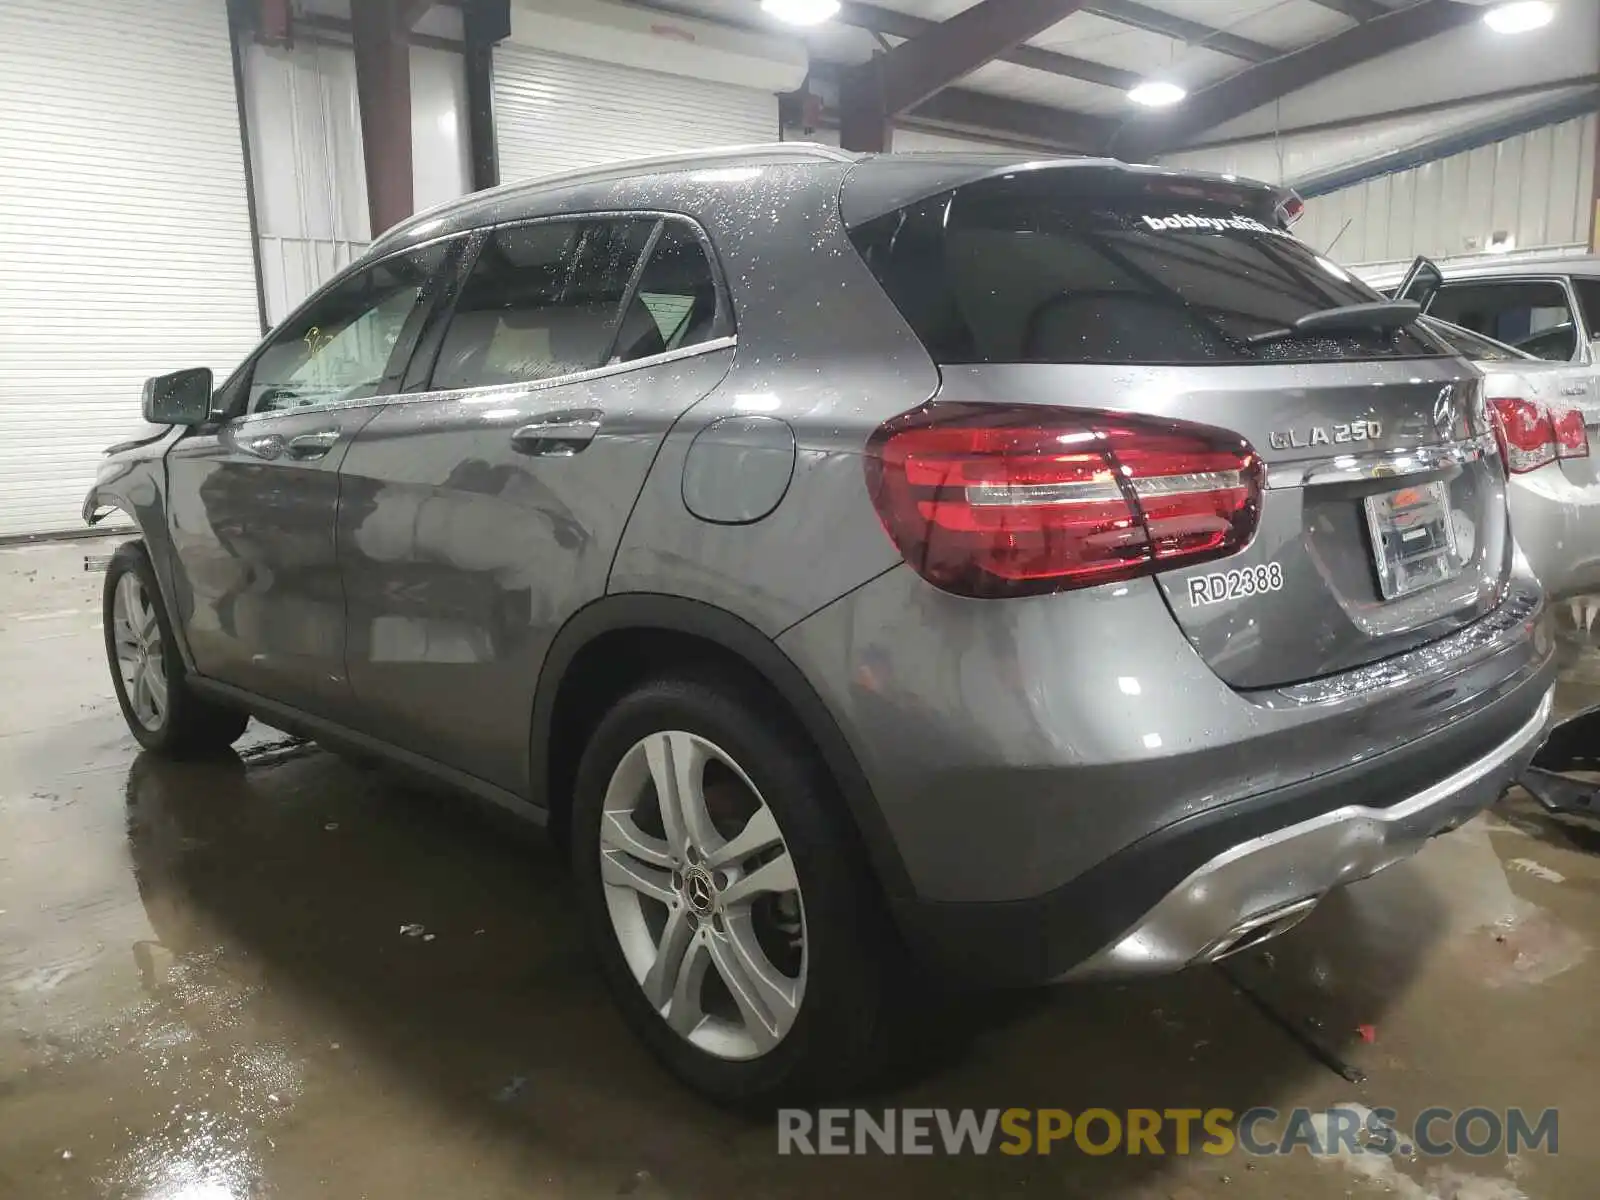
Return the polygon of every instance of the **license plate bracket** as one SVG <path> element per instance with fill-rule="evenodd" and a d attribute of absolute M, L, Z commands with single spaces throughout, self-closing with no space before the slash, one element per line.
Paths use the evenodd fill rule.
<path fill-rule="evenodd" d="M 1458 547 L 1447 485 L 1442 480 L 1412 485 L 1364 498 L 1364 508 L 1370 535 L 1380 592 L 1384 600 L 1393 600 L 1452 579 L 1461 573 L 1464 563 Z"/>

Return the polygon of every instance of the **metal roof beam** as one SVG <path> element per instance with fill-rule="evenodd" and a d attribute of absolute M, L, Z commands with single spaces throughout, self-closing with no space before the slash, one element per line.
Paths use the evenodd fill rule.
<path fill-rule="evenodd" d="M 1291 181 L 1289 185 L 1304 198 L 1308 199 L 1357 185 L 1371 179 L 1403 171 L 1591 113 L 1600 108 L 1600 89 L 1590 88 L 1573 95 L 1563 95 L 1543 104 L 1509 114 L 1494 114 L 1468 127 L 1446 130 L 1420 143 L 1377 155 L 1357 163 L 1344 165 Z"/>
<path fill-rule="evenodd" d="M 1481 16 L 1481 9 L 1449 0 L 1425 0 L 1413 7 L 1398 10 L 1252 68 L 1196 92 L 1174 110 L 1129 120 L 1111 141 L 1110 148 L 1122 158 L 1141 159 L 1180 148 L 1216 127 L 1320 80 L 1392 52 L 1419 43 L 1468 24 Z"/>
<path fill-rule="evenodd" d="M 1080 153 L 1092 153 L 1103 141 L 1112 124 L 1104 119 L 964 89 L 944 89 L 903 115 L 920 125 L 971 135 L 991 134 L 1054 149 Z"/>
<path fill-rule="evenodd" d="M 1040 71 L 1125 91 L 1138 84 L 1143 79 L 1139 73 L 1020 43 L 1006 52 L 996 55 L 996 59 Z M 908 39 L 919 37 L 937 25 L 936 21 L 897 12 L 871 4 L 845 0 L 836 18 L 839 22 L 879 34 Z"/>
<path fill-rule="evenodd" d="M 1128 0 L 1091 0 L 1083 6 L 1086 11 L 1121 24 L 1162 35 L 1254 63 L 1262 63 L 1278 57 L 1283 51 L 1259 42 Z"/>
<path fill-rule="evenodd" d="M 1081 8 L 1085 0 L 981 0 L 976 4 L 848 73 L 862 76 L 875 75 L 875 92 L 885 116 L 891 117 L 909 109 L 988 62 L 1052 26 Z"/>
<path fill-rule="evenodd" d="M 1115 123 L 1107 119 L 957 87 L 947 88 L 908 111 L 892 124 L 1036 146 L 1053 151 L 1074 153 L 1093 152 L 1114 131 Z M 850 70 L 814 60 L 810 78 L 825 90 L 838 88 L 841 104 L 813 110 L 824 125 L 844 127 L 844 82 Z M 786 124 L 804 128 L 813 123 L 806 119 L 806 96 L 804 91 L 779 97 Z"/>

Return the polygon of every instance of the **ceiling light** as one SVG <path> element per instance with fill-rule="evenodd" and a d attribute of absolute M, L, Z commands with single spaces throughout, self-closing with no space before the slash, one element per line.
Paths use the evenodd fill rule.
<path fill-rule="evenodd" d="M 1515 34 L 1538 29 L 1550 23 L 1554 15 L 1553 5 L 1544 0 L 1513 0 L 1513 2 L 1501 4 L 1485 13 L 1484 21 L 1494 31 L 1504 34 Z"/>
<path fill-rule="evenodd" d="M 814 25 L 827 20 L 837 14 L 840 9 L 839 0 L 761 0 L 761 8 L 770 15 L 785 22 L 798 25 Z"/>
<path fill-rule="evenodd" d="M 1188 95 L 1184 88 L 1169 82 L 1153 80 L 1147 80 L 1130 89 L 1127 93 L 1128 98 L 1135 103 L 1148 107 L 1165 107 L 1181 102 Z"/>

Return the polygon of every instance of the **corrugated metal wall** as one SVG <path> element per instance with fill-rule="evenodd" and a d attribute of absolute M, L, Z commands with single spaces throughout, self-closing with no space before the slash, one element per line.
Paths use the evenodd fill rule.
<path fill-rule="evenodd" d="M 224 373 L 236 365 L 259 335 L 255 272 L 227 17 L 224 0 L 165 0 L 158 4 L 130 4 L 122 0 L 60 0 L 47 4 L 0 0 L 0 536 L 80 528 L 80 506 L 104 449 L 140 425 L 140 388 L 145 376 L 203 364 Z"/>
<path fill-rule="evenodd" d="M 773 93 L 556 54 L 505 41 L 494 50 L 494 112 L 502 181 L 512 182 L 599 163 L 666 152 L 775 140 L 779 129 L 777 97 Z"/>
<path fill-rule="evenodd" d="M 1300 238 L 1339 261 L 1353 265 L 1409 262 L 1416 254 L 1444 257 L 1485 252 L 1492 240 L 1511 239 L 1510 250 L 1586 245 L 1590 234 L 1596 116 L 1591 114 L 1311 199 L 1295 232 Z"/>

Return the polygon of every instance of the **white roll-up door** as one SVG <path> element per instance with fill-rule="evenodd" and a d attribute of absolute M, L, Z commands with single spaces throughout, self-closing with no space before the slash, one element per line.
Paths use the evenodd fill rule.
<path fill-rule="evenodd" d="M 501 181 L 510 182 L 610 161 L 674 151 L 778 140 L 778 98 L 769 92 L 535 50 L 509 42 L 496 47 L 494 55 L 494 99 Z"/>
<path fill-rule="evenodd" d="M 79 509 L 103 450 L 139 426 L 139 385 L 150 374 L 190 365 L 231 370 L 260 334 L 242 149 L 224 0 L 164 0 L 156 5 L 114 0 L 3 0 L 0 4 L 0 537 L 80 528 Z"/>

